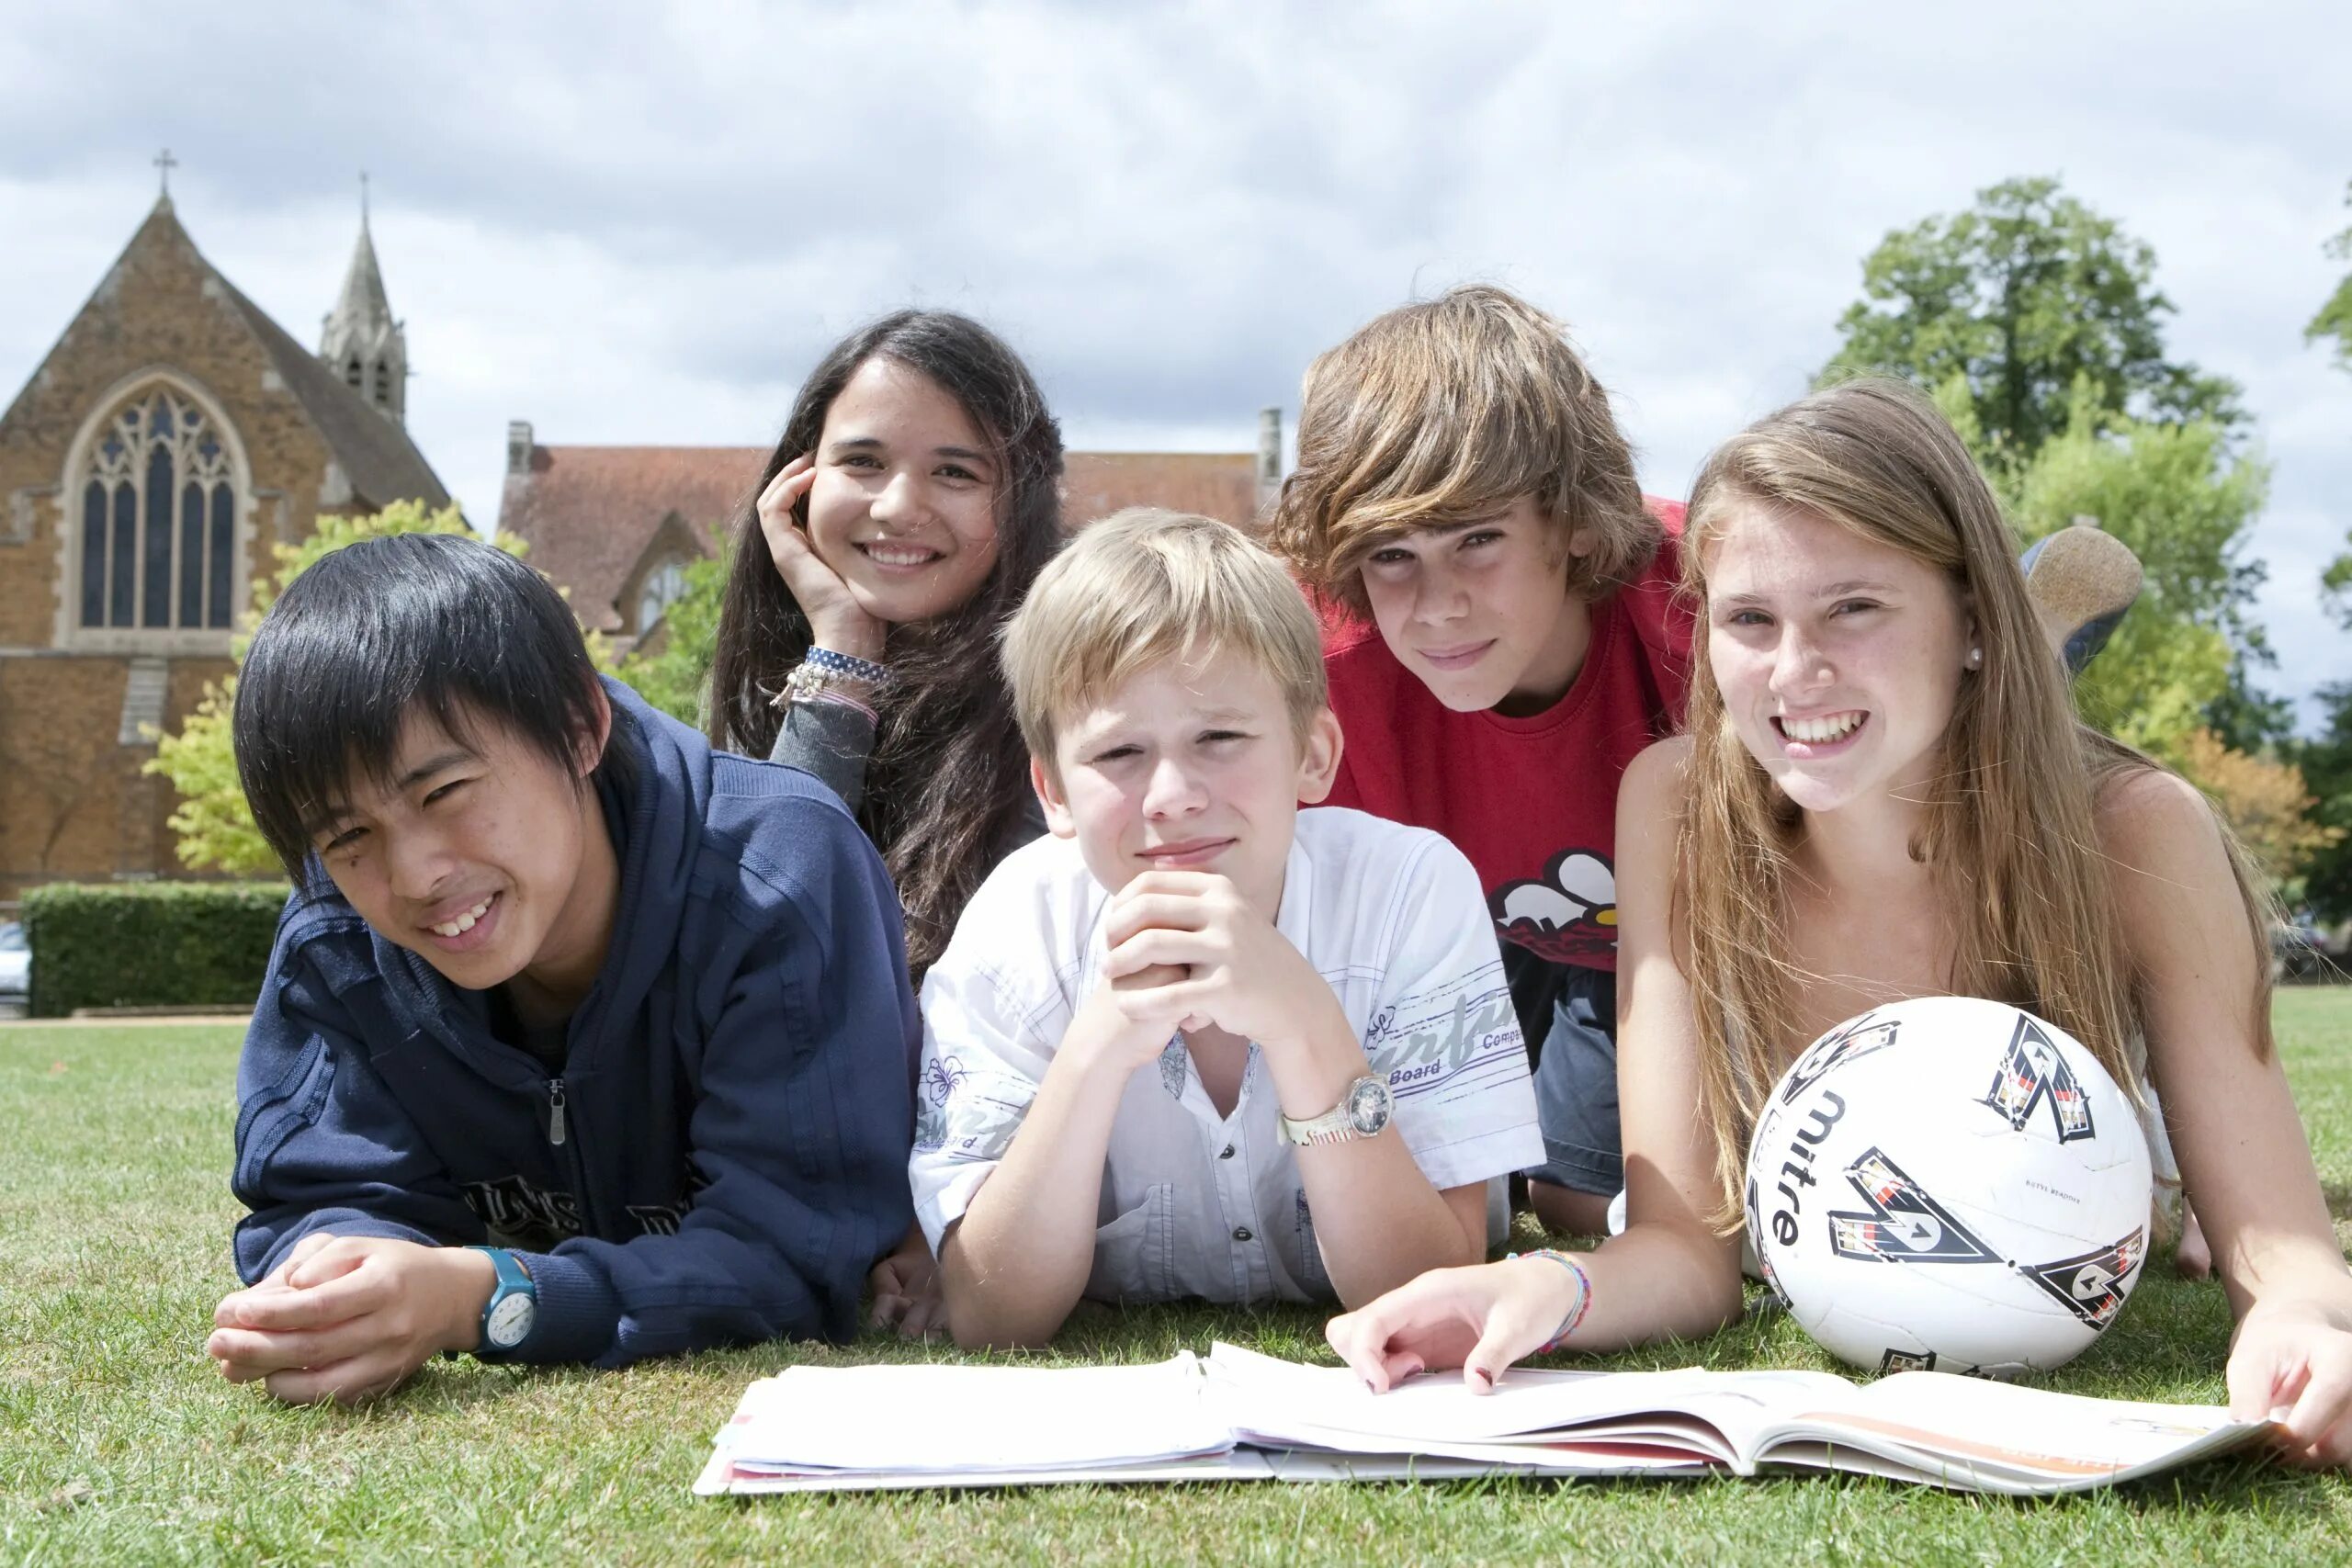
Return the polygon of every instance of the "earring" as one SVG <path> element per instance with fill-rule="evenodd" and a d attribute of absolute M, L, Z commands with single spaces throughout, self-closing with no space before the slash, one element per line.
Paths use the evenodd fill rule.
<path fill-rule="evenodd" d="M 1982 646 L 1970 648 L 1965 661 L 1966 668 L 1972 671 L 1979 669 L 1983 662 Z"/>

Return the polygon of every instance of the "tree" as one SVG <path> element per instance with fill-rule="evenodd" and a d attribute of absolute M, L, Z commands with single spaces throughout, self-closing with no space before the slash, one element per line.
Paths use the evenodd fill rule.
<path fill-rule="evenodd" d="M 2289 749 L 2317 803 L 2308 814 L 2317 826 L 2339 830 L 2335 841 L 2313 852 L 2306 865 L 2302 893 L 2306 902 L 2323 919 L 2352 920 L 2352 682 L 2339 682 L 2322 687 L 2316 695 L 2329 715 L 2318 739 L 2290 743 Z"/>
<path fill-rule="evenodd" d="M 236 773 L 232 731 L 236 674 L 209 686 L 176 735 L 159 735 L 156 756 L 144 769 L 168 778 L 181 800 L 168 821 L 177 838 L 178 857 L 189 870 L 216 869 L 233 874 L 266 874 L 281 869 L 254 824 Z M 255 625 L 300 573 L 334 550 L 368 538 L 414 533 L 472 535 L 472 530 L 455 506 L 430 512 L 415 502 L 401 502 L 368 516 L 321 516 L 314 533 L 298 544 L 274 546 L 277 570 L 255 583 L 250 625 Z M 232 639 L 232 659 L 241 667 L 251 638 L 247 630 Z M 492 543 L 519 558 L 527 547 L 512 536 L 501 536 Z M 591 656 L 602 669 L 609 664 L 601 637 L 590 634 Z"/>
<path fill-rule="evenodd" d="M 617 675 L 653 705 L 696 728 L 703 726 L 718 622 L 729 564 L 720 558 L 692 561 L 684 569 L 684 589 L 665 609 L 659 622 L 620 664 Z"/>
<path fill-rule="evenodd" d="M 2146 572 L 2141 599 L 2077 682 L 2077 702 L 2086 717 L 2130 743 L 2178 764 L 2190 734 L 2208 726 L 2208 710 L 2232 690 L 2234 645 L 2258 647 L 2258 636 L 2243 619 L 2252 577 L 2236 558 L 2246 530 L 2266 502 L 2269 472 L 2260 458 L 2233 455 L 2222 427 L 2211 419 L 2159 424 L 2103 413 L 2086 382 L 2066 428 L 2001 484 L 2007 510 L 2025 539 L 2035 539 L 2087 513 L 2132 548 Z"/>
<path fill-rule="evenodd" d="M 2301 903 L 2304 895 L 2301 876 L 2315 855 L 2341 842 L 2346 830 L 2313 820 L 2310 814 L 2317 800 L 2307 789 L 2304 775 L 2293 763 L 2231 750 L 2212 732 L 2199 728 L 2189 733 L 2182 749 L 2181 770 L 2212 798 L 2244 845 L 2288 904 Z"/>
<path fill-rule="evenodd" d="M 1974 415 L 1979 454 L 1994 468 L 2019 467 L 2069 426 L 2077 382 L 2087 380 L 2099 412 L 2165 424 L 2203 418 L 2228 434 L 2243 423 L 2236 384 L 2165 357 L 2161 321 L 2174 307 L 2154 286 L 2154 250 L 2042 178 L 2011 180 L 1980 191 L 1973 209 L 1890 232 L 1863 263 L 1864 295 L 1839 321 L 1840 346 L 1822 378 L 1826 382 L 1867 370 L 1896 374 L 1932 389 L 1960 381 Z"/>
<path fill-rule="evenodd" d="M 2352 372 L 2352 273 L 2347 273 L 2305 329 L 2307 341 L 2331 340 L 2338 365 Z M 2340 260 L 2352 259 L 2352 228 L 2347 228 L 2325 243 L 2327 254 Z M 2347 184 L 2346 206 L 2352 206 L 2352 184 Z"/>

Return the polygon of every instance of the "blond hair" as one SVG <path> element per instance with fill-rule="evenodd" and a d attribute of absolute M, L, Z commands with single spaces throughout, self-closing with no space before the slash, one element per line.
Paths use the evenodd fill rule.
<path fill-rule="evenodd" d="M 1501 288 L 1474 285 L 1385 313 L 1312 363 L 1303 390 L 1296 468 L 1283 484 L 1268 537 L 1316 591 L 1368 616 L 1360 568 L 1371 552 L 1415 529 L 1481 522 L 1531 496 L 1546 522 L 1553 556 L 1565 564 L 1568 590 L 1593 600 L 1638 575 L 1657 552 L 1661 530 L 1644 507 L 1631 450 L 1616 423 L 1607 396 L 1568 339 L 1563 323 Z M 1572 557 L 1568 542 L 1579 531 L 1589 531 L 1592 549 Z"/>
<path fill-rule="evenodd" d="M 1034 757 L 1054 771 L 1057 722 L 1115 691 L 1143 670 L 1170 658 L 1193 660 L 1237 652 L 1268 672 L 1283 694 L 1295 734 L 1303 739 L 1316 716 L 1329 705 L 1317 620 L 1299 588 L 1272 555 L 1231 525 L 1207 516 L 1132 506 L 1088 526 L 1047 565 L 1001 635 L 1002 661 L 1023 739 Z"/>
<path fill-rule="evenodd" d="M 1974 621 L 1982 667 L 1964 672 L 1911 854 L 1936 876 L 1954 919 L 1953 990 L 2025 1007 L 2078 1038 L 2128 1092 L 2138 1092 L 2143 1020 L 2114 907 L 2114 882 L 2096 833 L 2095 803 L 2109 784 L 2158 764 L 2077 724 L 2061 663 L 2045 646 L 1997 502 L 1958 434 L 1922 395 L 1898 382 L 1858 379 L 1810 396 L 1747 428 L 1712 455 L 1692 491 L 1682 558 L 1686 588 L 1703 599 L 1706 563 L 1733 515 L 1754 507 L 1802 512 L 1900 551 L 1942 574 Z M 1716 1143 L 1717 1224 L 1737 1228 L 1748 1130 L 1798 1039 L 1792 998 L 1812 979 L 1787 958 L 1788 893 L 1799 813 L 1737 738 L 1707 659 L 1696 660 L 1687 722 L 1691 746 L 1678 844 L 1676 929 L 1691 989 L 1702 1063 L 1701 1119 Z M 2267 927 L 2249 866 L 2217 818 L 2256 937 Z M 2260 962 L 2252 1030 L 2258 1052 L 2269 1053 L 2268 967 Z"/>

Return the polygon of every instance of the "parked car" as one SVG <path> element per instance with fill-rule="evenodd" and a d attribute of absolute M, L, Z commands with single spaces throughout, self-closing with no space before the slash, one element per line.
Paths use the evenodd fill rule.
<path fill-rule="evenodd" d="M 25 1001 L 28 998 L 29 986 L 30 954 L 23 927 L 17 921 L 0 922 L 0 1000 Z"/>

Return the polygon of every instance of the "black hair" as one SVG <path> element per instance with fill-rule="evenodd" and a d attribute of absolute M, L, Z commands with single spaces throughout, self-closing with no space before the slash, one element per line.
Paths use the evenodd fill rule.
<path fill-rule="evenodd" d="M 817 448 L 830 408 L 860 367 L 878 356 L 922 374 L 956 400 L 990 445 L 997 467 L 997 560 L 965 604 L 927 621 L 889 626 L 885 649 L 894 678 L 884 693 L 858 819 L 884 856 L 905 908 L 909 964 L 918 978 L 943 949 L 956 921 L 1029 802 L 1028 759 L 996 656 L 995 637 L 1060 542 L 1061 435 L 1034 378 L 1013 351 L 984 325 L 952 311 L 901 310 L 865 325 L 834 346 L 802 385 L 775 452 L 733 521 L 736 547 L 714 649 L 709 728 L 714 744 L 766 757 L 783 721 L 769 701 L 811 645 L 811 626 L 774 564 L 756 513 L 756 498 L 786 465 Z"/>
<path fill-rule="evenodd" d="M 322 818 L 342 804 L 355 777 L 390 788 L 403 725 L 413 711 L 428 715 L 459 743 L 476 746 L 475 725 L 495 724 L 575 776 L 581 739 L 596 734 L 600 691 L 581 632 L 568 605 L 543 577 L 499 549 L 462 536 L 414 534 L 371 538 L 335 550 L 300 572 L 261 622 L 238 675 L 232 730 L 239 777 L 259 829 L 297 884 Z M 600 770 L 625 767 L 626 748 L 606 745 Z"/>

